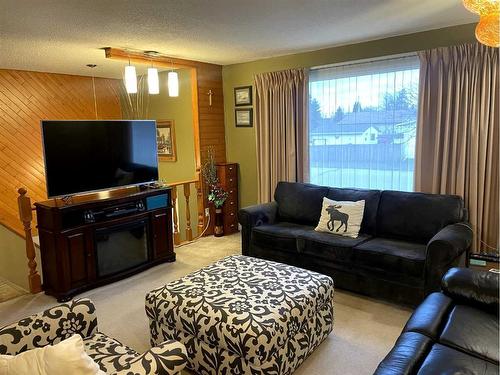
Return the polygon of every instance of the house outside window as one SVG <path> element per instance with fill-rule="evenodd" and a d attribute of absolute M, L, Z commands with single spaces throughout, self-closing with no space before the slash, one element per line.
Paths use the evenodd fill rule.
<path fill-rule="evenodd" d="M 309 89 L 309 139 L 310 179 L 311 183 L 328 186 L 409 191 L 413 190 L 418 97 L 419 63 L 417 56 L 403 56 L 389 59 L 341 65 L 311 70 Z M 324 140 L 320 145 L 319 139 Z"/>

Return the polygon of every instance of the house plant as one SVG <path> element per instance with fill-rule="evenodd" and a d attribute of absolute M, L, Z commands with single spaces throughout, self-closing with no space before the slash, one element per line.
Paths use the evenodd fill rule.
<path fill-rule="evenodd" d="M 228 194 L 220 185 L 217 175 L 217 170 L 215 162 L 214 151 L 212 147 L 210 147 L 207 152 L 207 158 L 202 168 L 202 174 L 205 182 L 208 187 L 208 193 L 207 197 L 209 202 L 213 204 L 215 208 L 215 215 L 214 236 L 219 237 L 224 236 L 222 208 L 228 196 Z"/>

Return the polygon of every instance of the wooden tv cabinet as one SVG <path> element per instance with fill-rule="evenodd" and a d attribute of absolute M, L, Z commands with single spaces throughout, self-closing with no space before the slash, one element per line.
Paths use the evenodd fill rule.
<path fill-rule="evenodd" d="M 58 301 L 67 301 L 80 292 L 121 279 L 161 263 L 176 261 L 173 249 L 172 214 L 171 192 L 170 188 L 142 189 L 134 188 L 124 189 L 74 197 L 69 203 L 57 198 L 35 203 L 38 225 L 43 276 L 43 288 L 46 294 L 55 296 Z"/>

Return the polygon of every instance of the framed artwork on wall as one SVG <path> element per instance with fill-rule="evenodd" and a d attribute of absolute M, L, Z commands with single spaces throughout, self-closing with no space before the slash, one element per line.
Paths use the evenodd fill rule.
<path fill-rule="evenodd" d="M 176 150 L 175 129 L 173 120 L 157 120 L 157 139 L 158 159 L 161 161 L 176 161 Z"/>
<path fill-rule="evenodd" d="M 252 108 L 247 108 L 243 109 L 235 109 L 235 123 L 236 127 L 252 127 L 253 125 L 253 112 Z"/>
<path fill-rule="evenodd" d="M 252 86 L 244 86 L 242 87 L 238 87 L 234 88 L 235 107 L 236 106 L 245 106 L 252 105 Z"/>

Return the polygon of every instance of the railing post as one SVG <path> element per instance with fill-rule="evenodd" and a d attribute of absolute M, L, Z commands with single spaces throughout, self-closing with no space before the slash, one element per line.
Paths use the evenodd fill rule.
<path fill-rule="evenodd" d="M 31 201 L 29 197 L 26 196 L 27 190 L 24 188 L 19 188 L 18 191 L 19 195 L 18 199 L 19 217 L 23 224 L 26 240 L 26 255 L 28 259 L 28 266 L 29 270 L 28 279 L 30 291 L 32 294 L 42 292 L 41 283 L 41 278 L 37 271 L 36 255 L 32 235 L 31 223 L 33 218 L 32 213 Z"/>
<path fill-rule="evenodd" d="M 186 202 L 186 227 L 185 231 L 186 235 L 186 239 L 187 241 L 191 241 L 193 237 L 192 236 L 191 222 L 190 213 L 190 201 L 189 203 L 190 197 L 190 183 L 189 182 L 183 184 L 184 190 L 184 194 Z"/>
<path fill-rule="evenodd" d="M 195 183 L 196 190 L 197 194 L 197 198 L 198 220 L 197 225 L 198 231 L 198 235 L 199 235 L 203 232 L 205 221 L 204 209 L 203 190 L 201 175 L 199 169 L 196 173 L 197 180 Z"/>
<path fill-rule="evenodd" d="M 181 243 L 180 236 L 178 221 L 178 205 L 177 190 L 177 186 L 172 186 L 171 189 L 173 212 L 173 231 L 174 243 L 175 245 L 179 245 Z"/>

